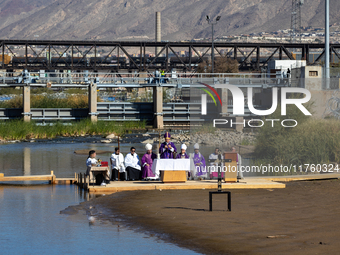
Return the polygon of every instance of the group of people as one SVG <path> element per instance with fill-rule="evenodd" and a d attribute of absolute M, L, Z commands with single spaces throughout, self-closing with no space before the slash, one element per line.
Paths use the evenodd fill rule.
<path fill-rule="evenodd" d="M 152 150 L 152 145 L 147 143 L 145 147 L 146 151 L 141 160 L 137 154 L 135 147 L 131 147 L 129 153 L 124 157 L 119 148 L 115 148 L 115 151 L 110 158 L 112 174 L 108 173 L 105 177 L 107 182 L 112 181 L 124 180 L 128 181 L 141 180 L 149 180 L 158 179 L 159 177 L 153 172 L 152 167 L 154 160 L 158 157 Z M 192 158 L 195 166 L 195 171 L 191 173 L 188 173 L 188 178 L 193 178 L 204 179 L 217 177 L 217 170 L 211 172 L 207 171 L 206 160 L 199 150 L 199 144 L 194 144 L 194 153 L 188 155 L 186 151 L 188 147 L 183 143 L 179 153 L 177 153 L 177 149 L 174 143 L 170 141 L 172 137 L 168 131 L 164 135 L 165 140 L 159 148 L 159 157 L 162 159 L 187 159 Z M 209 163 L 213 168 L 218 166 L 223 158 L 217 147 L 214 152 L 209 157 Z M 86 163 L 87 167 L 87 175 L 89 175 L 91 167 L 97 165 L 96 155 L 95 151 L 90 151 L 89 156 Z M 242 160 L 238 154 L 238 161 Z M 235 147 L 231 148 L 235 151 Z"/>

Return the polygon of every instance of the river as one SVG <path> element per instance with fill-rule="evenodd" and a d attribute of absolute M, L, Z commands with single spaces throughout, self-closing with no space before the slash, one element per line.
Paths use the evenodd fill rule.
<path fill-rule="evenodd" d="M 94 198 L 83 192 L 75 186 L 65 185 L 53 186 L 43 183 L 19 183 L 0 185 L 0 240 L 1 254 L 130 254 L 197 254 L 196 252 L 173 245 L 151 235 L 122 226 L 112 221 L 99 220 L 90 225 L 85 210 L 72 215 L 59 214 L 66 208 Z M 75 172 L 84 172 L 86 156 L 75 154 L 74 151 L 83 149 L 113 151 L 115 147 L 111 144 L 89 143 L 62 143 L 50 141 L 43 143 L 20 143 L 0 145 L 0 173 L 10 176 L 49 174 L 52 169 L 57 177 L 73 177 Z M 127 153 L 131 144 L 121 144 L 121 150 Z M 140 144 L 136 147 L 141 156 L 144 151 L 144 144 Z M 108 160 L 110 153 L 106 153 L 98 156 L 104 160 Z"/>

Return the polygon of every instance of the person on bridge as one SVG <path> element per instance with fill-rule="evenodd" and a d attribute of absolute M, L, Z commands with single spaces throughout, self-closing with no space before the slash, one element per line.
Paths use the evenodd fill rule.
<path fill-rule="evenodd" d="M 120 151 L 118 147 L 115 148 L 115 153 L 112 154 L 110 158 L 111 163 L 112 175 L 111 180 L 114 181 L 118 181 L 118 171 L 120 174 L 120 179 L 122 180 L 126 180 L 126 174 L 124 162 L 124 157 L 122 153 L 120 153 Z"/>
<path fill-rule="evenodd" d="M 164 76 L 165 78 L 165 72 L 163 69 L 160 71 L 161 79 L 160 83 L 165 83 Z"/>
<path fill-rule="evenodd" d="M 156 154 L 152 152 L 152 145 L 150 144 L 146 144 L 145 149 L 146 147 L 146 153 L 142 158 L 141 162 L 142 166 L 142 179 L 146 180 L 149 179 L 154 179 L 156 178 L 152 170 L 152 165 L 155 158 L 156 160 L 157 156 Z"/>
<path fill-rule="evenodd" d="M 135 180 L 140 180 L 141 174 L 141 168 L 140 163 L 139 156 L 135 153 L 136 151 L 135 147 L 131 147 L 130 151 L 131 152 L 126 155 L 125 160 L 126 171 L 128 176 L 128 180 L 134 181 Z"/>
<path fill-rule="evenodd" d="M 165 142 L 162 143 L 159 149 L 160 157 L 163 159 L 173 159 L 175 158 L 174 154 L 177 154 L 177 150 L 176 147 L 173 142 L 170 142 L 171 136 L 169 132 L 167 132 L 164 134 Z"/>

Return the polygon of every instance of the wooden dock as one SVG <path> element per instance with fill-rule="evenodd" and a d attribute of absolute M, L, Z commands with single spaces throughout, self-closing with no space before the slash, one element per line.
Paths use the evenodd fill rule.
<path fill-rule="evenodd" d="M 32 181 L 48 181 L 51 183 L 53 183 L 56 178 L 53 171 L 52 170 L 50 175 L 38 175 L 20 176 L 4 176 L 4 174 L 2 173 L 0 173 L 0 182 L 13 182 Z"/>
<path fill-rule="evenodd" d="M 5 182 L 16 182 L 35 181 L 47 181 L 51 184 L 58 185 L 69 185 L 77 183 L 75 178 L 57 178 L 54 174 L 54 170 L 53 172 L 52 170 L 50 175 L 39 175 L 19 176 L 6 176 L 5 177 L 3 173 L 0 173 L 0 183 Z"/>
<path fill-rule="evenodd" d="M 217 189 L 217 180 L 188 181 L 185 183 L 163 183 L 159 181 L 135 181 L 131 182 L 127 181 L 120 181 L 112 182 L 104 186 L 93 185 L 86 176 L 81 174 L 77 176 L 78 180 L 78 186 L 91 193 L 107 194 L 125 191 L 150 190 L 169 190 L 198 189 Z M 312 175 L 279 176 L 279 177 L 274 176 L 258 177 L 247 177 L 235 183 L 222 183 L 222 189 L 226 190 L 239 189 L 279 189 L 287 187 L 283 182 L 296 181 L 308 181 L 317 180 L 340 179 L 340 174 L 314 174 Z"/>
<path fill-rule="evenodd" d="M 52 170 L 50 175 L 13 176 L 5 176 L 0 173 L 0 183 L 5 182 L 41 181 L 49 181 L 50 184 L 59 185 L 68 185 L 77 184 L 82 189 L 91 193 L 98 193 L 107 194 L 125 191 L 150 190 L 173 190 L 196 189 L 217 189 L 217 180 L 188 181 L 184 183 L 163 183 L 160 181 L 116 181 L 104 186 L 93 185 L 90 181 L 89 177 L 82 173 L 76 174 L 74 178 L 56 178 Z M 226 190 L 239 189 L 279 189 L 287 187 L 284 182 L 297 181 L 310 181 L 317 180 L 340 179 L 340 173 L 330 173 L 328 174 L 316 174 L 304 175 L 282 176 L 269 176 L 247 177 L 235 183 L 222 183 L 222 189 Z"/>

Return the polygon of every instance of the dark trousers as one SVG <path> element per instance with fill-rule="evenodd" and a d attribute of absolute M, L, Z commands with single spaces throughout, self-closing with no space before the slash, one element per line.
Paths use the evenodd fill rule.
<path fill-rule="evenodd" d="M 118 171 L 119 173 L 118 169 L 114 168 L 113 170 L 112 168 L 111 180 L 113 181 L 118 180 Z"/>
<path fill-rule="evenodd" d="M 141 178 L 141 171 L 135 168 L 129 166 L 129 167 L 126 168 L 126 170 L 128 177 L 129 180 L 140 180 Z"/>

